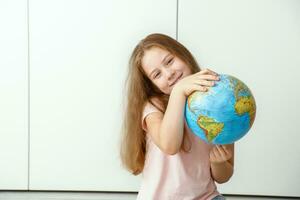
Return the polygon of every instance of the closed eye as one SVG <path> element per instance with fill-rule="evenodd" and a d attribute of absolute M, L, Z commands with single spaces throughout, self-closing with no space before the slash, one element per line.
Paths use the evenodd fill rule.
<path fill-rule="evenodd" d="M 160 72 L 158 72 L 154 74 L 154 78 L 158 78 L 160 76 Z"/>
<path fill-rule="evenodd" d="M 166 63 L 169 64 L 173 61 L 173 58 L 172 58 Z"/>

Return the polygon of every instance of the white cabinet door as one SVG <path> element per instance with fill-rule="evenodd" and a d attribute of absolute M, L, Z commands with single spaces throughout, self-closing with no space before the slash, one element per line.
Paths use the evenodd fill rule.
<path fill-rule="evenodd" d="M 27 75 L 28 57 L 27 12 L 27 0 L 5 0 L 0 2 L 0 34 L 0 90 L 1 94 L 0 99 L 0 189 L 6 190 L 21 189 L 27 189 L 28 183 L 27 178 L 28 180 L 28 79 Z"/>
<path fill-rule="evenodd" d="M 121 124 L 121 114 L 124 82 L 127 71 L 129 57 L 135 45 L 148 34 L 154 32 L 162 32 L 176 38 L 176 0 L 159 1 L 133 0 L 128 1 L 116 0 L 107 1 L 79 0 L 48 0 L 44 1 L 33 0 L 29 1 L 30 18 L 30 81 L 31 85 L 30 100 L 30 153 L 30 190 L 70 190 L 93 191 L 137 191 L 140 183 L 139 178 L 131 175 L 121 167 L 118 148 Z"/>
<path fill-rule="evenodd" d="M 263 1 L 257 0 L 237 0 L 221 1 L 193 0 L 187 1 L 179 0 L 179 10 L 178 39 L 190 49 L 202 67 L 212 69 L 220 73 L 232 74 L 244 81 L 251 89 L 256 99 L 257 107 L 257 116 L 252 129 L 246 136 L 236 143 L 235 172 L 230 182 L 218 186 L 221 192 L 231 194 L 267 195 L 282 196 L 300 196 L 300 132 L 299 128 L 300 76 L 300 53 L 300 2 L 295 0 L 267 0 Z"/>

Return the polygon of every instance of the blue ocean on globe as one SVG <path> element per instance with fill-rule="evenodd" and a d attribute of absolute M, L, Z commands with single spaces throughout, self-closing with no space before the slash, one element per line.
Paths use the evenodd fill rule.
<path fill-rule="evenodd" d="M 220 80 L 215 82 L 214 86 L 209 88 L 207 92 L 196 91 L 191 94 L 187 99 L 185 107 L 185 118 L 188 126 L 192 131 L 196 135 L 207 143 L 216 144 L 231 144 L 243 137 L 250 129 L 254 121 L 256 113 L 256 107 L 255 100 L 249 88 L 240 80 L 230 75 L 220 74 Z"/>

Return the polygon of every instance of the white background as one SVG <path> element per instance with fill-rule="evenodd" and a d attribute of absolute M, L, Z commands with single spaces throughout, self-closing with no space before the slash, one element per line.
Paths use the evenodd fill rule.
<path fill-rule="evenodd" d="M 300 109 L 297 105 L 300 101 L 300 69 L 300 2 L 295 0 L 268 0 L 190 1 L 179 0 L 177 14 L 177 0 L 161 1 L 122 0 L 102 1 L 75 1 L 1 0 L 0 5 L 0 89 L 1 93 L 0 108 L 0 190 L 51 190 L 94 191 L 138 191 L 141 177 L 134 177 L 121 167 L 118 151 L 122 109 L 123 88 L 129 57 L 135 45 L 149 33 L 158 32 L 164 33 L 176 38 L 188 48 L 202 66 L 210 68 L 220 73 L 226 73 L 236 76 L 248 85 L 254 94 L 257 105 L 257 115 L 253 127 L 245 137 L 236 143 L 235 172 L 231 180 L 227 183 L 219 186 L 220 192 L 227 194 L 246 194 L 284 196 L 300 196 L 300 152 L 298 124 Z"/>

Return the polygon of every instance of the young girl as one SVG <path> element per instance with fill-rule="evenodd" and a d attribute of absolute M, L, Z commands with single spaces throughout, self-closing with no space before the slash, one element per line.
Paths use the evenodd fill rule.
<path fill-rule="evenodd" d="M 218 74 L 208 69 L 201 70 L 190 52 L 181 44 L 169 36 L 161 34 L 151 34 L 141 41 L 135 48 L 131 56 L 129 64 L 129 72 L 127 80 L 127 91 L 126 108 L 123 125 L 123 133 L 120 152 L 123 165 L 134 175 L 142 174 L 142 182 L 137 199 L 146 200 L 196 200 L 225 199 L 217 190 L 215 182 L 223 183 L 229 180 L 233 173 L 234 159 L 234 144 L 217 146 L 206 143 L 192 133 L 185 122 L 184 115 L 185 102 L 188 95 L 197 90 L 206 92 L 219 79 Z"/>

